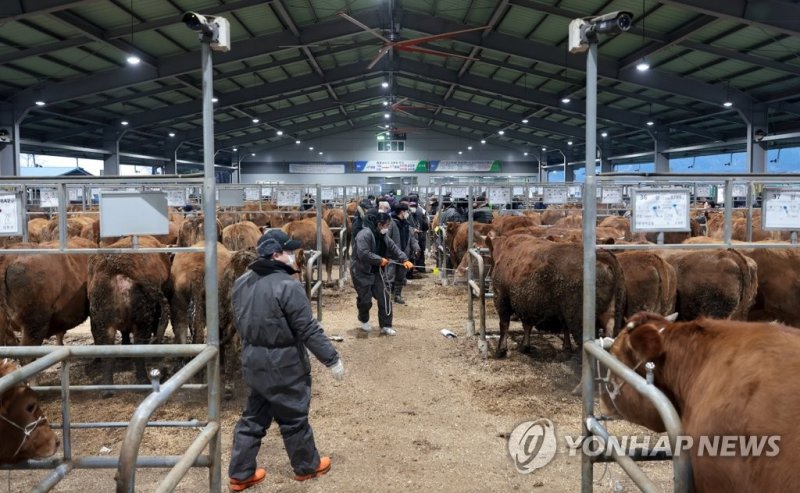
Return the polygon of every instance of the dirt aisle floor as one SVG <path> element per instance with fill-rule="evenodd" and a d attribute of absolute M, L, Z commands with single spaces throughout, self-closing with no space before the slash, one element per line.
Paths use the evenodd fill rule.
<path fill-rule="evenodd" d="M 516 491 L 573 492 L 580 490 L 580 455 L 571 456 L 562 436 L 578 434 L 580 427 L 580 399 L 569 394 L 579 380 L 571 356 L 563 352 L 558 337 L 537 335 L 533 340 L 535 349 L 532 355 L 520 354 L 512 341 L 507 360 L 480 359 L 474 339 L 465 338 L 466 296 L 464 287 L 441 287 L 431 278 L 413 281 L 404 292 L 408 305 L 394 305 L 396 337 L 379 336 L 376 331 L 364 338 L 357 328 L 354 290 L 326 290 L 323 323 L 327 334 L 343 336 L 344 341 L 334 343 L 342 356 L 347 372 L 344 382 L 335 382 L 323 366 L 314 362 L 311 422 L 319 450 L 333 458 L 333 470 L 322 478 L 301 484 L 292 481 L 292 472 L 276 426 L 270 429 L 259 456 L 259 464 L 270 471 L 266 482 L 247 491 L 316 492 L 457 492 Z M 555 423 L 559 442 L 557 455 L 549 465 L 528 475 L 517 473 L 507 451 L 507 436 L 519 422 L 546 418 Z M 94 395 L 72 394 L 72 422 L 101 421 L 127 421 L 145 394 L 126 394 L 104 399 Z M 118 454 L 125 430 L 73 430 L 74 455 L 87 455 Z M 180 454 L 198 431 L 165 429 L 147 431 L 141 454 Z M 73 471 L 54 491 L 114 491 L 114 471 L 105 470 Z M 165 420 L 205 419 L 205 395 L 184 392 L 158 412 L 154 419 Z M 223 402 L 223 485 L 227 486 L 227 469 L 232 433 L 247 391 L 239 383 L 233 397 Z M 638 490 L 616 466 L 595 466 L 596 491 L 628 491 Z M 41 471 L 0 472 L 0 493 L 7 489 L 3 483 L 10 482 L 9 491 L 28 491 L 45 474 Z M 195 493 L 208 490 L 205 471 L 193 470 L 176 490 Z M 137 491 L 152 491 L 167 471 L 140 469 L 137 475 Z M 671 467 L 663 462 L 645 465 L 665 492 L 671 490 Z M 100 372 L 80 361 L 72 372 L 73 383 L 91 383 Z M 92 344 L 87 323 L 67 335 L 67 344 Z M 60 399 L 44 397 L 44 406 L 51 421 L 60 422 Z M 132 364 L 122 363 L 117 373 L 117 382 L 133 382 Z M 638 429 L 623 423 L 612 423 L 612 432 L 622 433 Z M 488 307 L 488 329 L 497 331 L 497 321 L 492 307 Z M 459 335 L 455 340 L 445 338 L 438 332 L 445 327 Z M 57 372 L 51 371 L 42 380 L 55 384 Z M 519 323 L 512 323 L 512 330 L 520 331 Z M 226 379 L 237 382 L 238 374 Z"/>

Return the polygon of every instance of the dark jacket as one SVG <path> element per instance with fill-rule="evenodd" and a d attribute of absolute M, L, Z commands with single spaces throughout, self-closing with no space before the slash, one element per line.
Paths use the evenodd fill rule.
<path fill-rule="evenodd" d="M 279 261 L 261 258 L 250 265 L 251 269 L 235 281 L 232 296 L 236 329 L 242 340 L 242 352 L 241 357 L 245 381 L 252 387 L 273 388 L 291 385 L 310 373 L 310 364 L 306 348 L 324 365 L 330 367 L 338 361 L 339 355 L 325 335 L 319 322 L 313 318 L 305 291 L 301 283 L 291 275 L 294 270 Z"/>
<path fill-rule="evenodd" d="M 351 266 L 351 276 L 354 282 L 358 282 L 364 285 L 372 283 L 382 258 L 387 258 L 402 262 L 409 259 L 390 238 L 390 234 L 382 235 L 374 230 L 374 226 L 370 224 L 361 230 L 356 237 Z"/>
<path fill-rule="evenodd" d="M 395 227 L 390 230 L 391 240 L 410 258 L 415 258 L 420 249 L 418 241 L 416 236 L 413 232 L 413 224 L 408 220 L 401 220 L 395 216 L 393 220 Z"/>

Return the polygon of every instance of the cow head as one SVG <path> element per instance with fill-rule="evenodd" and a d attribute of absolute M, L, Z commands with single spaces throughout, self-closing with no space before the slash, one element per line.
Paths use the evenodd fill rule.
<path fill-rule="evenodd" d="M 0 443 L 0 464 L 15 463 L 30 459 L 42 459 L 52 456 L 57 450 L 60 443 L 58 438 L 49 425 L 39 405 L 36 393 L 26 385 L 17 385 L 0 396 L 0 436 L 4 437 Z"/>
<path fill-rule="evenodd" d="M 646 362 L 655 362 L 657 369 L 664 356 L 663 331 L 678 314 L 673 314 L 668 317 L 646 312 L 639 312 L 629 318 L 624 330 L 615 339 L 609 353 L 644 377 Z M 601 380 L 599 389 L 601 412 L 606 415 L 620 417 L 658 432 L 666 431 L 657 409 L 647 399 L 639 394 L 623 380 L 601 366 Z"/>

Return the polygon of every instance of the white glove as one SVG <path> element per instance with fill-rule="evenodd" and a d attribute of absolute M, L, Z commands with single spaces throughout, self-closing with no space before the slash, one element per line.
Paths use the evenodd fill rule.
<path fill-rule="evenodd" d="M 345 369 L 341 358 L 340 357 L 336 364 L 330 367 L 329 367 L 334 378 L 338 381 L 343 381 L 345 373 Z"/>

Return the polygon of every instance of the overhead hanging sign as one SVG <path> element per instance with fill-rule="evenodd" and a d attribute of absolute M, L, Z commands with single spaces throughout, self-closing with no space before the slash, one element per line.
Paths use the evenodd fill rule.
<path fill-rule="evenodd" d="M 631 205 L 632 213 L 631 228 L 633 232 L 683 232 L 690 231 L 689 209 L 690 205 L 690 189 L 638 189 L 633 191 Z"/>
<path fill-rule="evenodd" d="M 286 190 L 277 190 L 277 206 L 300 206 L 303 193 L 302 189 L 290 189 Z"/>
<path fill-rule="evenodd" d="M 500 160 L 487 161 L 449 160 L 432 160 L 430 163 L 430 172 L 501 172 Z"/>
<path fill-rule="evenodd" d="M 567 191 L 566 187 L 543 187 L 543 202 L 547 204 L 562 204 L 567 203 Z"/>
<path fill-rule="evenodd" d="M 346 163 L 331 163 L 320 162 L 316 163 L 289 163 L 289 172 L 296 174 L 324 174 L 328 173 L 343 174 L 345 173 Z"/>
<path fill-rule="evenodd" d="M 355 161 L 355 172 L 427 172 L 428 161 L 399 160 L 371 161 Z"/>
<path fill-rule="evenodd" d="M 21 227 L 22 221 L 22 211 L 20 194 L 0 194 L 0 236 L 20 235 L 22 231 Z"/>
<path fill-rule="evenodd" d="M 763 230 L 783 230 L 796 231 L 800 230 L 800 190 L 774 189 L 765 188 L 763 192 L 762 217 Z"/>

